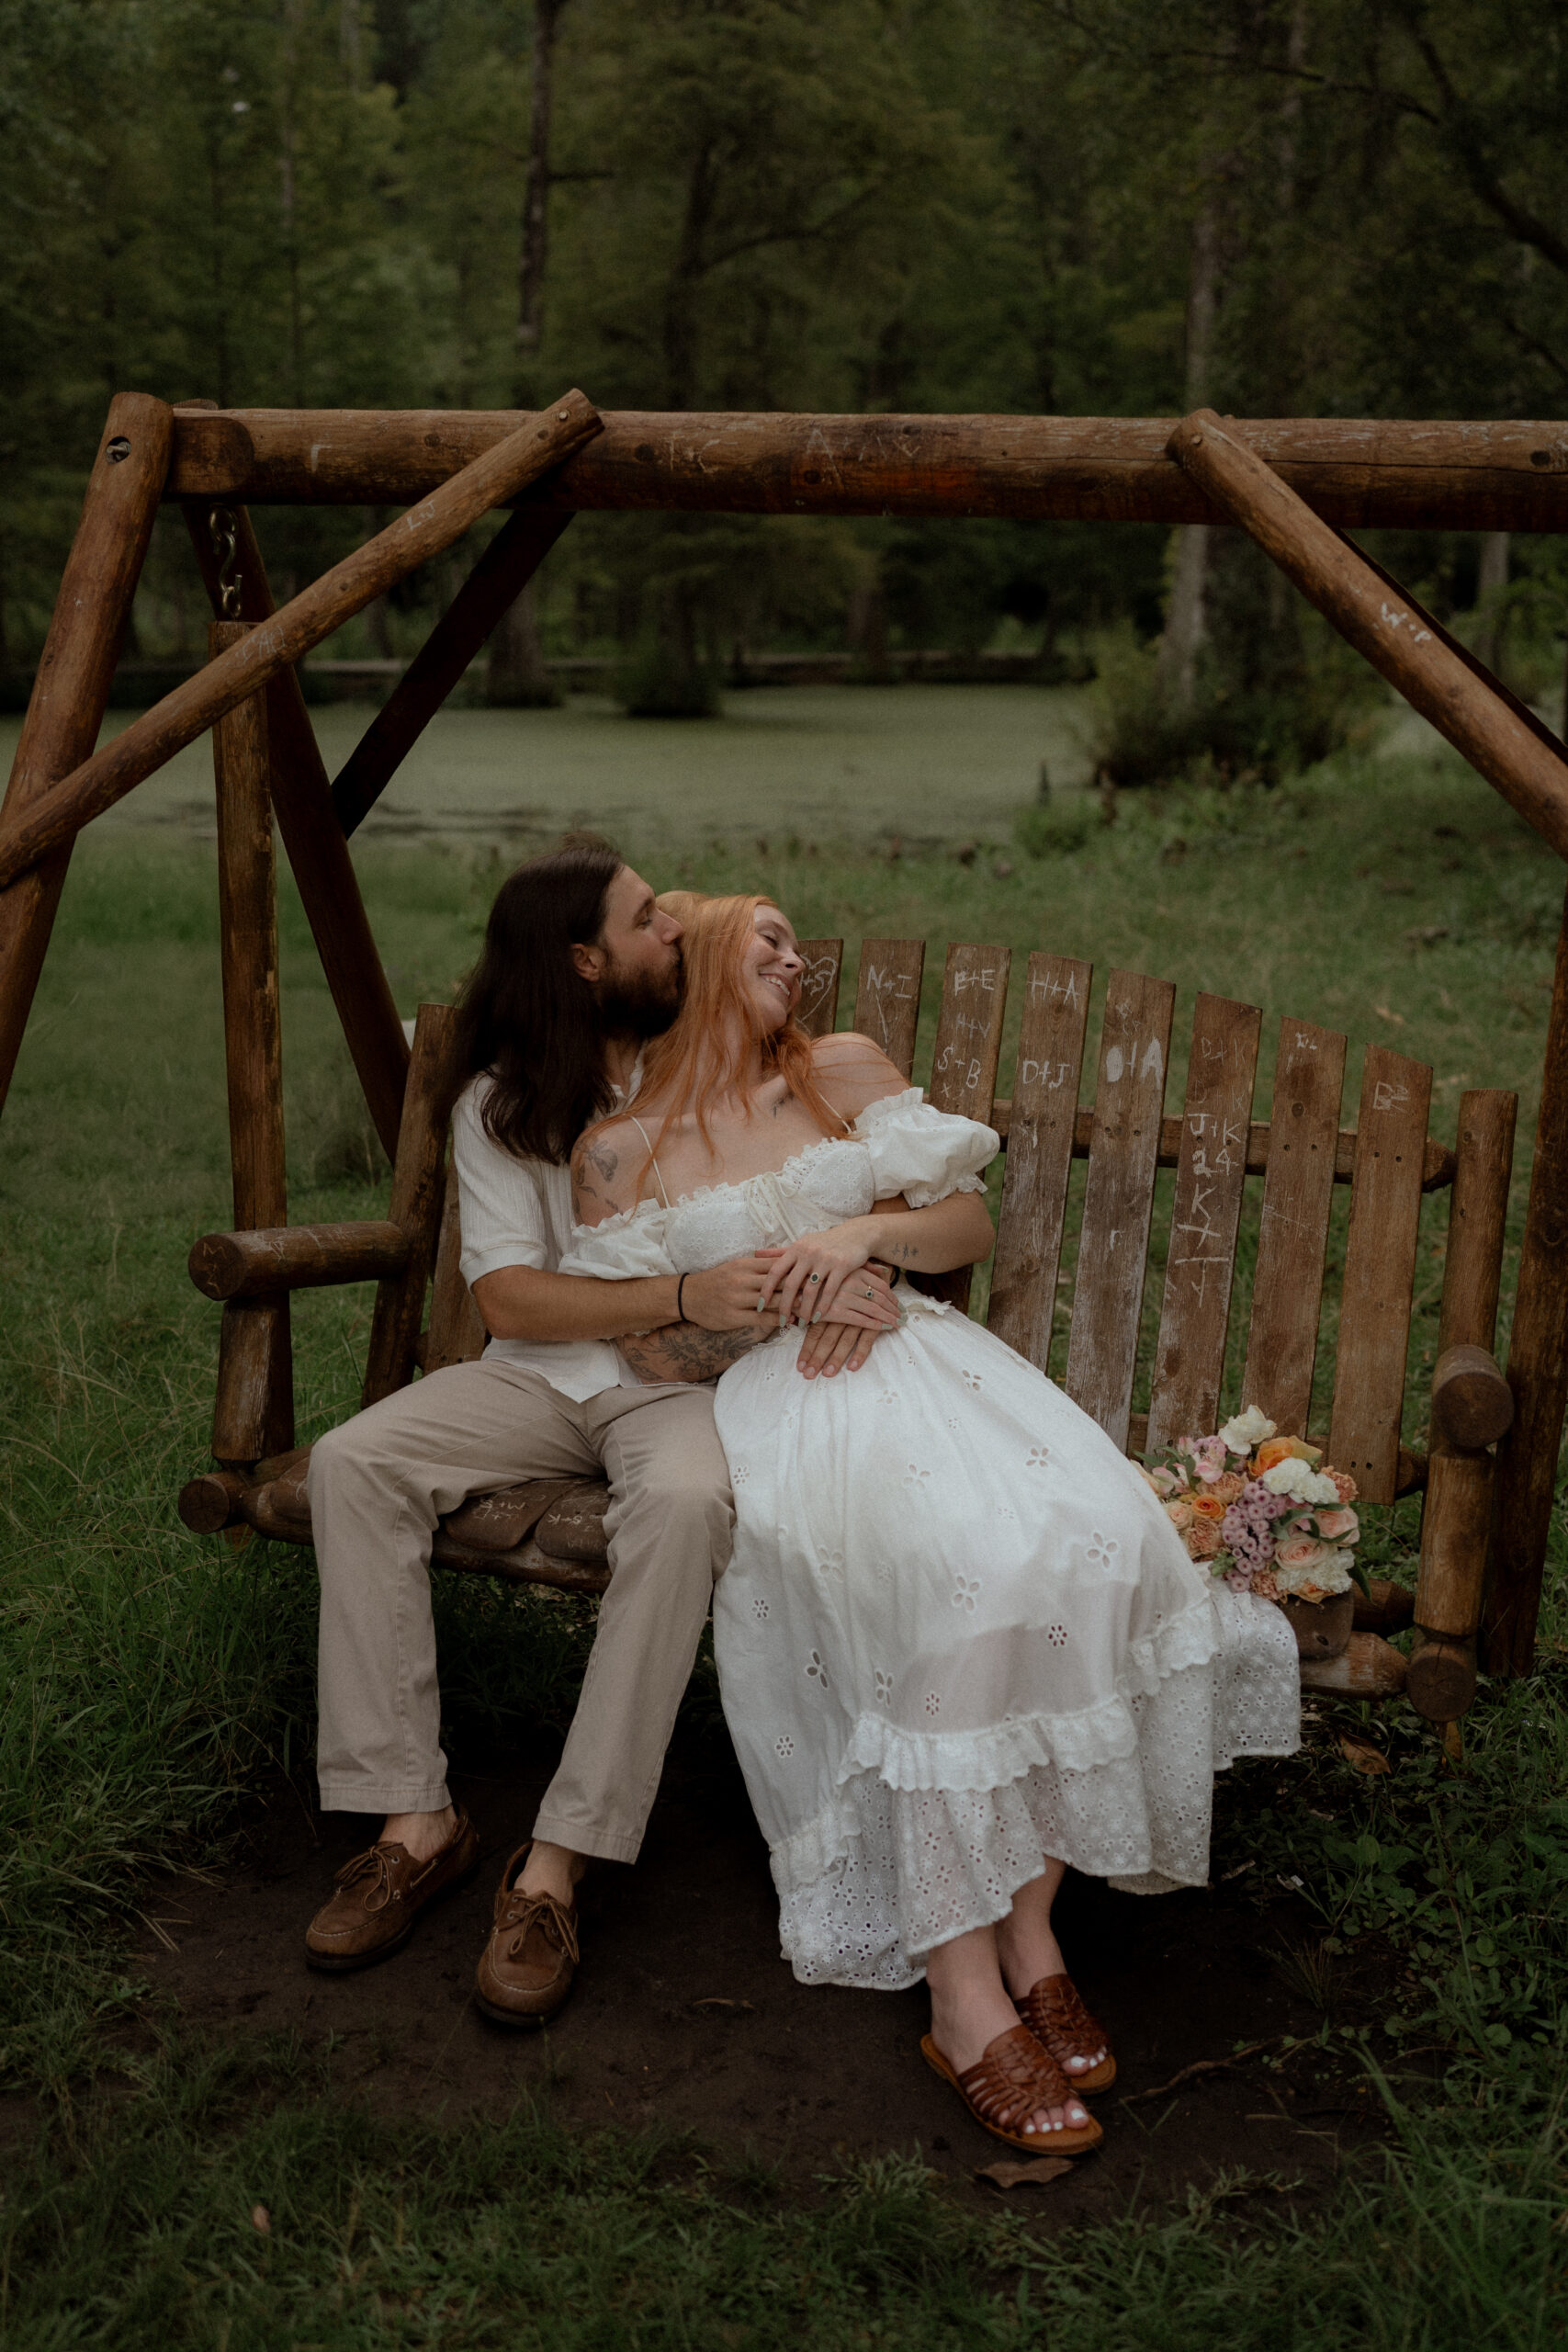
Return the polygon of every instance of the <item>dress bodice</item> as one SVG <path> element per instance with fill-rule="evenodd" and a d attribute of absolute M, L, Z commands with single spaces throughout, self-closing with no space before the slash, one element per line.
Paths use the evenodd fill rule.
<path fill-rule="evenodd" d="M 1000 1147 L 994 1130 L 964 1118 L 937 1112 L 923 1102 L 919 1090 L 910 1089 L 871 1104 L 846 1137 L 823 1139 L 795 1153 L 777 1170 L 696 1190 L 670 1203 L 647 1200 L 593 1227 L 576 1227 L 560 1272 L 611 1279 L 674 1272 L 694 1272 L 762 1248 L 777 1246 L 869 1212 L 876 1200 L 901 1194 L 911 1207 L 925 1207 L 958 1190 L 984 1191 L 983 1170 Z"/>
<path fill-rule="evenodd" d="M 779 1245 L 869 1212 L 876 1196 L 871 1154 L 862 1141 L 828 1139 L 795 1155 L 777 1170 L 699 1191 L 674 1203 L 664 1218 L 664 1245 L 674 1271 L 695 1272 L 755 1250 Z"/>

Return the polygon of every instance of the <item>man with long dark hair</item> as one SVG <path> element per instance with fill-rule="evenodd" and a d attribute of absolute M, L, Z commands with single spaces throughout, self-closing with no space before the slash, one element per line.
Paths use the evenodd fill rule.
<path fill-rule="evenodd" d="M 578 1955 L 575 1884 L 587 1857 L 635 1860 L 716 1577 L 728 1562 L 733 1517 L 728 1471 L 714 1429 L 711 1380 L 766 1332 L 755 1311 L 768 1261 L 749 1256 L 684 1278 L 603 1282 L 556 1273 L 571 1229 L 569 1154 L 584 1127 L 627 1096 L 642 1042 L 668 1027 L 681 1001 L 681 926 L 608 844 L 584 838 L 523 865 L 501 888 L 459 1012 L 460 1065 L 468 1077 L 452 1118 L 465 1275 L 491 1340 L 480 1362 L 445 1368 L 369 1408 L 314 1446 L 308 1482 L 321 1591 L 318 1770 L 322 1807 L 386 1815 L 377 1844 L 345 1866 L 306 1934 L 309 1964 L 340 1972 L 378 1961 L 406 1940 L 423 1906 L 469 1875 L 479 1858 L 475 1829 L 446 1790 L 428 1568 L 436 1521 L 472 1495 L 531 1477 L 608 1476 L 610 1583 L 572 1727 L 530 1838 L 507 1861 L 478 1977 L 479 2006 L 500 2023 L 536 2024 L 555 2012 L 569 1993 Z M 872 1335 L 827 1328 L 809 1336 L 820 1360 L 857 1365 Z"/>

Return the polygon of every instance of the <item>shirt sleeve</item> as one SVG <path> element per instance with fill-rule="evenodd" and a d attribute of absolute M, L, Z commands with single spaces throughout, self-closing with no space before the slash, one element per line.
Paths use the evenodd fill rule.
<path fill-rule="evenodd" d="M 470 1082 L 457 1102 L 452 1120 L 453 1160 L 459 1189 L 462 1276 L 468 1284 L 509 1265 L 546 1271 L 553 1253 L 546 1210 L 529 1167 L 494 1142 L 485 1130 L 479 1113 L 479 1091 L 488 1082 L 481 1078 Z"/>
<path fill-rule="evenodd" d="M 853 1134 L 870 1151 L 877 1199 L 902 1194 L 913 1209 L 931 1205 L 957 1192 L 985 1192 L 984 1170 L 1001 1148 L 996 1130 L 964 1117 L 938 1112 L 925 1103 L 919 1088 L 886 1096 L 866 1107 L 856 1123 Z"/>
<path fill-rule="evenodd" d="M 667 1244 L 668 1212 L 658 1203 L 642 1202 L 629 1211 L 612 1216 L 597 1227 L 574 1226 L 568 1250 L 561 1260 L 559 1271 L 566 1273 L 612 1280 L 668 1276 L 677 1272 Z"/>

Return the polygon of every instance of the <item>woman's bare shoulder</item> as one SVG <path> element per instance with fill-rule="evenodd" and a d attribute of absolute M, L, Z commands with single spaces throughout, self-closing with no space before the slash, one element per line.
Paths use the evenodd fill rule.
<path fill-rule="evenodd" d="M 852 1120 L 870 1103 L 908 1089 L 909 1082 L 874 1041 L 859 1033 L 848 1031 L 813 1041 L 813 1070 L 818 1085 L 834 1108 Z"/>

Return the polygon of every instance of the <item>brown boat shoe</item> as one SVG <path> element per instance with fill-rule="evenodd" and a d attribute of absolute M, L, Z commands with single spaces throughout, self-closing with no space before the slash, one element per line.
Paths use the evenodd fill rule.
<path fill-rule="evenodd" d="M 479 1838 L 466 1810 L 458 1805 L 455 1826 L 446 1845 L 428 1861 L 417 1861 L 400 1843 L 382 1841 L 352 1859 L 335 1875 L 333 1894 L 312 1920 L 306 1933 L 306 1965 L 322 1972 L 348 1972 L 376 1963 L 400 1949 L 412 1935 L 419 1912 L 434 1900 L 456 1888 L 471 1874 L 479 1860 Z"/>
<path fill-rule="evenodd" d="M 529 1838 L 509 1857 L 496 1896 L 493 1929 L 477 1967 L 475 1998 L 479 2010 L 495 2023 L 516 2027 L 542 2026 L 559 2010 L 570 1994 L 580 1955 L 575 1903 L 564 1904 L 551 1894 L 525 1894 L 518 1883 L 533 1842 Z"/>

